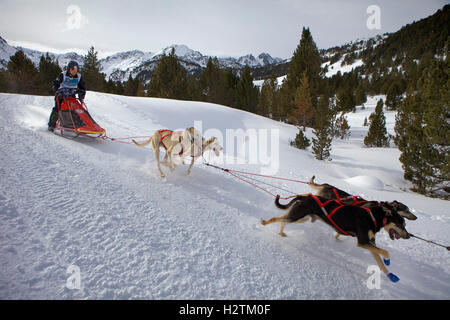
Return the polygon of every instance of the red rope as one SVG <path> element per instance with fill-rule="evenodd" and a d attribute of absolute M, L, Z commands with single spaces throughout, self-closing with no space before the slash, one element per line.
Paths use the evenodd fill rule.
<path fill-rule="evenodd" d="M 205 165 L 210 166 L 228 173 L 242 181 L 246 182 L 254 187 L 259 189 L 275 197 L 279 196 L 253 183 L 248 181 L 242 177 L 241 177 L 237 174 L 232 173 L 235 172 L 245 174 L 253 175 L 270 178 L 284 180 L 303 183 L 307 183 L 305 182 L 289 179 L 270 176 L 262 175 L 235 170 L 232 170 L 223 168 L 204 162 Z M 292 196 L 290 197 L 280 197 L 280 199 L 288 199 L 292 198 Z"/>
<path fill-rule="evenodd" d="M 308 182 L 297 180 L 290 179 L 278 177 L 272 176 L 264 175 L 253 173 L 246 172 L 235 170 L 228 169 L 228 171 L 231 171 L 243 174 L 252 175 L 269 178 L 281 180 L 294 182 L 306 184 L 310 184 L 310 182 Z"/>
<path fill-rule="evenodd" d="M 121 141 L 118 140 L 123 140 L 140 139 L 149 138 L 152 136 L 137 136 L 133 137 L 115 138 L 111 138 L 106 136 L 105 139 L 108 139 L 114 142 L 116 142 L 126 144 L 133 144 L 133 142 Z"/>
<path fill-rule="evenodd" d="M 239 179 L 253 186 L 254 187 L 259 189 L 265 192 L 274 197 L 276 197 L 278 196 L 274 194 L 269 191 L 268 190 L 261 187 L 251 182 L 250 182 L 243 178 L 237 175 L 236 175 L 229 171 L 226 171 L 226 172 Z M 281 199 L 289 199 L 292 197 L 278 197 Z"/>

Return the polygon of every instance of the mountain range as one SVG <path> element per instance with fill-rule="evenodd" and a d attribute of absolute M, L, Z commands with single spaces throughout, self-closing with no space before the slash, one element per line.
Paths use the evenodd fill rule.
<path fill-rule="evenodd" d="M 205 55 L 184 45 L 173 44 L 157 52 L 145 52 L 137 50 L 116 53 L 99 60 L 102 68 L 102 72 L 106 74 L 106 78 L 116 81 L 126 81 L 130 75 L 144 81 L 148 81 L 163 54 L 169 55 L 175 49 L 175 54 L 184 68 L 188 71 L 190 75 L 200 76 L 202 70 L 206 68 L 208 61 L 211 56 Z M 251 54 L 239 57 L 218 57 L 219 64 L 223 68 L 230 68 L 234 70 L 241 70 L 247 65 L 252 68 L 263 67 L 270 65 L 274 65 L 287 62 L 280 58 L 273 58 L 269 53 L 262 53 L 256 57 Z M 6 69 L 10 57 L 15 54 L 18 50 L 23 50 L 27 57 L 31 59 L 36 66 L 38 67 L 41 56 L 47 53 L 22 47 L 15 47 L 8 44 L 7 41 L 0 37 L 0 68 Z M 49 52 L 50 57 L 57 60 L 59 65 L 63 68 L 70 60 L 76 60 L 82 67 L 84 57 L 78 53 L 72 52 L 61 54 L 57 54 Z"/>

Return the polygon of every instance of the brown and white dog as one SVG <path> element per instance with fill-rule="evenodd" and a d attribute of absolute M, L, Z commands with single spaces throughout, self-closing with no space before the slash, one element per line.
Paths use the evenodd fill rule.
<path fill-rule="evenodd" d="M 202 145 L 203 139 L 201 133 L 193 127 L 187 129 L 184 131 L 173 131 L 165 129 L 158 130 L 146 142 L 139 143 L 134 140 L 131 141 L 138 146 L 143 147 L 151 143 L 157 162 L 157 166 L 161 177 L 165 179 L 165 175 L 162 171 L 160 165 L 160 148 L 162 147 L 167 151 L 163 161 L 167 163 L 171 171 L 175 171 L 176 166 L 172 158 L 176 155 L 183 157 L 187 155 L 195 155 L 202 152 Z"/>
<path fill-rule="evenodd" d="M 189 156 L 191 156 L 191 161 L 190 165 L 188 169 L 188 176 L 191 172 L 191 170 L 195 161 L 201 156 L 208 151 L 213 151 L 217 157 L 221 154 L 220 153 L 223 149 L 219 141 L 216 137 L 213 137 L 205 141 L 203 137 L 202 143 L 202 147 L 201 152 L 195 152 Z"/>
<path fill-rule="evenodd" d="M 139 143 L 133 140 L 136 145 L 142 147 L 151 143 L 152 145 L 157 162 L 157 166 L 161 177 L 165 179 L 165 175 L 162 171 L 160 165 L 162 164 L 168 166 L 172 172 L 176 167 L 174 156 L 178 156 L 184 164 L 184 157 L 191 157 L 191 162 L 188 171 L 188 175 L 190 174 L 195 161 L 206 152 L 212 150 L 218 157 L 222 148 L 216 136 L 205 141 L 200 132 L 192 127 L 182 132 L 175 132 L 165 129 L 157 130 L 152 137 L 143 143 Z M 160 160 L 160 147 L 163 147 L 166 151 L 164 158 L 161 162 Z"/>

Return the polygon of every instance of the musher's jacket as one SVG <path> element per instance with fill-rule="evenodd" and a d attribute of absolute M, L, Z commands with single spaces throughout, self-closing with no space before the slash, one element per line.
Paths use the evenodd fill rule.
<path fill-rule="evenodd" d="M 83 100 L 86 94 L 86 89 L 85 85 L 84 80 L 80 73 L 78 73 L 74 76 L 71 75 L 69 71 L 65 71 L 67 72 L 62 72 L 53 82 L 53 89 L 55 93 L 57 90 L 66 88 L 67 89 L 76 89 L 78 92 L 78 97 Z"/>

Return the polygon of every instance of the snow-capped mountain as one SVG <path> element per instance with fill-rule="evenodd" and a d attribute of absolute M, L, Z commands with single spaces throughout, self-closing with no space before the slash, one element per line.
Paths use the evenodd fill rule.
<path fill-rule="evenodd" d="M 168 55 L 174 50 L 181 63 L 191 75 L 200 75 L 202 70 L 206 67 L 211 56 L 205 55 L 192 49 L 185 45 L 174 44 L 155 52 L 145 52 L 137 50 L 116 53 L 101 59 L 102 72 L 106 73 L 106 78 L 116 81 L 126 81 L 131 74 L 133 78 L 137 76 L 142 80 L 146 81 L 150 79 L 151 74 L 163 54 Z M 223 68 L 230 68 L 236 70 L 240 70 L 246 65 L 252 67 L 263 67 L 267 65 L 281 63 L 284 59 L 271 57 L 268 53 L 262 53 L 256 58 L 251 54 L 240 57 L 218 57 L 219 64 Z M 46 53 L 26 48 L 18 47 L 14 47 L 8 44 L 4 39 L 0 37 L 0 68 L 6 68 L 10 57 L 15 54 L 18 50 L 23 50 L 26 55 L 32 60 L 35 65 L 39 64 L 40 57 Z M 82 67 L 84 57 L 74 52 L 61 54 L 49 53 L 50 57 L 58 60 L 59 65 L 63 68 L 71 60 L 76 60 Z"/>
<path fill-rule="evenodd" d="M 6 68 L 10 57 L 16 53 L 17 49 L 16 49 L 8 44 L 1 36 L 0 39 L 0 68 Z"/>
<path fill-rule="evenodd" d="M 7 41 L 0 37 L 0 69 L 6 69 L 11 56 L 13 56 L 17 51 L 22 50 L 29 59 L 38 67 L 41 56 L 48 53 L 39 51 L 18 46 L 19 47 L 15 47 L 8 44 Z M 57 54 L 48 52 L 49 56 L 54 59 L 57 59 L 60 66 L 63 67 L 67 65 L 69 61 L 74 60 L 81 64 L 82 64 L 84 57 L 81 55 L 74 52 L 70 52 L 62 54 Z"/>

